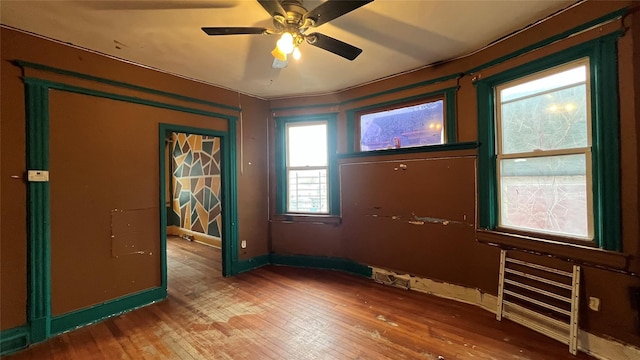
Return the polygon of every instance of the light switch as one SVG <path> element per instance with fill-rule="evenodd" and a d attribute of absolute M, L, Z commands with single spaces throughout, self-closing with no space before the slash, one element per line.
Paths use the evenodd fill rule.
<path fill-rule="evenodd" d="M 49 172 L 44 170 L 29 170 L 28 173 L 28 181 L 33 182 L 48 182 L 49 180 Z"/>

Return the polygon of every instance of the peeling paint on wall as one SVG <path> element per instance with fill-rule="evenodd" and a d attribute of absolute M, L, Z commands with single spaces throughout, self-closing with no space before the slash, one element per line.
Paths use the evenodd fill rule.
<path fill-rule="evenodd" d="M 115 209 L 111 210 L 111 235 L 112 257 L 116 258 L 126 255 L 153 255 L 152 249 L 155 247 L 149 236 L 149 229 L 154 228 L 157 217 L 157 208 L 145 208 L 143 209 Z"/>
<path fill-rule="evenodd" d="M 365 216 L 380 218 L 389 218 L 392 220 L 396 220 L 405 221 L 410 224 L 415 225 L 435 224 L 439 224 L 444 226 L 451 225 L 458 225 L 474 227 L 474 224 L 461 221 L 446 219 L 431 217 L 416 216 L 413 212 L 409 218 L 409 216 L 393 215 L 392 216 L 375 214 L 366 214 Z M 464 219 L 466 220 L 466 215 L 464 215 Z"/>
<path fill-rule="evenodd" d="M 382 277 L 390 277 L 408 280 L 408 289 L 458 301 L 475 305 L 481 307 L 490 312 L 495 313 L 497 306 L 497 296 L 485 293 L 477 289 L 464 287 L 459 285 L 452 284 L 419 277 L 408 274 L 399 274 L 392 271 L 380 268 L 372 267 L 372 276 L 374 279 Z"/>
<path fill-rule="evenodd" d="M 372 276 L 374 280 L 381 275 L 385 277 L 392 277 L 405 279 L 409 280 L 409 290 L 417 291 L 477 306 L 495 314 L 497 307 L 497 296 L 483 292 L 479 289 L 473 288 L 469 288 L 458 285 L 440 282 L 407 274 L 398 274 L 392 271 L 380 268 L 372 267 Z M 640 348 L 627 344 L 623 344 L 617 341 L 592 334 L 582 329 L 578 329 L 578 349 L 599 359 L 615 359 L 628 360 L 640 358 Z"/>

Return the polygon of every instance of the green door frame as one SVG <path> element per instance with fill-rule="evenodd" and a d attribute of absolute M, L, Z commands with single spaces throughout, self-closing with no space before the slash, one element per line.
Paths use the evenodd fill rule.
<path fill-rule="evenodd" d="M 227 132 L 162 123 L 159 128 L 160 188 L 160 197 L 161 241 L 162 285 L 166 290 L 167 284 L 167 269 L 166 246 L 167 226 L 166 195 L 166 180 L 167 158 L 165 154 L 165 141 L 173 132 L 194 135 L 214 136 L 220 138 L 221 146 L 221 191 L 222 223 L 221 235 L 222 253 L 222 276 L 230 276 L 236 274 L 233 264 L 237 263 L 238 259 L 237 238 L 238 240 L 237 213 L 237 169 L 235 153 L 235 122 L 229 122 L 229 131 Z"/>

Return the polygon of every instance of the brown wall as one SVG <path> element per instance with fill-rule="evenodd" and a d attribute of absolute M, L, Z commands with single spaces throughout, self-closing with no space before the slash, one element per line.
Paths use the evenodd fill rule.
<path fill-rule="evenodd" d="M 366 264 L 472 288 L 491 294 L 497 294 L 498 266 L 498 248 L 478 242 L 475 217 L 477 192 L 476 187 L 475 150 L 386 156 L 347 157 L 340 160 L 340 178 L 342 209 L 340 225 L 328 220 L 325 224 L 285 221 L 276 215 L 272 204 L 271 243 L 276 253 L 344 257 Z M 458 142 L 478 141 L 476 90 L 472 80 L 493 75 L 620 29 L 628 29 L 618 42 L 622 181 L 622 254 L 612 254 L 598 250 L 587 250 L 585 254 L 574 254 L 563 246 L 540 249 L 540 242 L 527 243 L 523 250 L 556 254 L 556 258 L 536 257 L 552 266 L 572 257 L 584 264 L 581 318 L 581 328 L 598 335 L 608 336 L 640 346 L 640 320 L 629 299 L 629 286 L 640 286 L 640 277 L 634 275 L 640 268 L 640 242 L 638 188 L 638 105 L 640 90 L 639 72 L 640 12 L 588 30 L 473 73 L 469 70 L 632 4 L 628 2 L 588 1 L 568 11 L 467 57 L 342 92 L 329 97 L 307 97 L 272 101 L 273 117 L 316 113 L 339 112 L 338 152 L 347 152 L 347 111 L 359 108 L 458 86 L 456 110 Z M 458 79 L 407 89 L 408 85 L 460 73 L 464 74 Z M 599 312 L 590 311 L 586 306 L 589 296 L 601 298 L 602 306 Z M 315 106 L 308 111 L 293 107 L 301 103 Z M 615 264 L 611 270 L 600 269 L 603 263 Z M 394 170 L 401 163 L 408 166 L 406 171 Z M 275 182 L 275 169 L 272 164 L 270 179 Z M 275 188 L 272 183 L 270 191 L 275 199 Z M 418 220 L 425 217 L 431 218 L 423 224 Z M 405 86 L 403 91 L 392 91 Z"/>
<path fill-rule="evenodd" d="M 50 139 L 51 249 L 52 307 L 53 315 L 59 315 L 131 293 L 160 285 L 159 164 L 159 122 L 226 131 L 228 122 L 224 119 L 58 90 L 50 90 Z M 242 134 L 238 122 L 237 153 L 242 148 L 245 158 L 253 163 L 242 175 L 238 169 L 239 217 L 239 234 L 251 244 L 241 258 L 267 254 L 266 142 L 265 133 L 269 102 L 137 66 L 5 28 L 0 28 L 2 81 L 1 86 L 1 174 L 2 182 L 0 246 L 2 265 L 0 275 L 0 331 L 20 326 L 26 323 L 27 245 L 26 184 L 22 178 L 26 170 L 25 151 L 25 100 L 22 76 L 36 77 L 71 85 L 237 117 L 238 111 L 180 100 L 169 97 L 39 70 L 26 69 L 24 73 L 9 61 L 23 60 L 235 107 L 242 106 Z M 257 200 L 248 200 L 248 195 Z"/>
<path fill-rule="evenodd" d="M 238 205 L 239 241 L 246 240 L 247 245 L 246 249 L 239 249 L 241 260 L 269 253 L 268 232 L 268 149 L 267 142 L 269 106 L 267 102 L 241 94 L 239 98 L 242 115 L 237 127 L 238 137 L 237 151 L 239 160 L 238 171 Z"/>
<path fill-rule="evenodd" d="M 20 78 L 20 70 L 7 63 L 3 58 L 0 64 L 1 77 L 0 88 L 0 112 L 1 120 L 0 145 L 1 149 L 0 168 L 0 185 L 1 189 L 0 208 L 0 330 L 11 328 L 22 325 L 26 322 L 26 293 L 27 289 L 26 274 L 26 260 L 27 256 L 26 239 L 26 187 L 22 179 L 26 167 L 25 150 L 25 113 L 23 91 L 23 84 Z M 2 29 L 0 35 L 0 55 L 4 55 L 8 34 Z M 17 104 L 18 106 L 9 107 L 4 104 Z"/>
<path fill-rule="evenodd" d="M 331 95 L 278 100 L 270 102 L 150 70 L 4 28 L 0 30 L 1 55 L 0 212 L 0 331 L 22 325 L 26 322 L 26 184 L 18 178 L 25 172 L 25 110 L 21 70 L 8 61 L 25 60 L 242 108 L 242 120 L 238 122 L 238 177 L 239 239 L 249 244 L 239 257 L 248 258 L 268 253 L 345 257 L 368 264 L 469 287 L 495 294 L 497 285 L 497 248 L 478 243 L 474 232 L 476 207 L 475 151 L 467 151 L 404 155 L 394 157 L 342 158 L 342 223 L 294 222 L 278 219 L 274 210 L 275 189 L 273 116 L 308 114 L 307 110 L 285 110 L 289 106 L 343 103 L 333 107 L 313 107 L 314 113 L 339 111 L 338 152 L 347 152 L 346 110 L 427 93 L 458 85 L 456 109 L 459 141 L 477 141 L 477 104 L 472 78 L 494 74 L 550 54 L 624 26 L 629 29 L 618 42 L 620 98 L 623 248 L 630 261 L 618 273 L 586 265 L 584 273 L 582 305 L 590 295 L 603 300 L 600 313 L 582 307 L 581 328 L 640 346 L 637 311 L 633 310 L 628 295 L 629 286 L 640 286 L 640 279 L 627 273 L 640 271 L 640 244 L 638 188 L 640 118 L 640 13 L 587 31 L 475 73 L 466 73 L 459 79 L 393 92 L 386 91 L 451 74 L 460 73 L 614 11 L 631 2 L 589 2 L 466 58 Z M 52 165 L 60 176 L 55 184 L 52 172 L 52 205 L 73 211 L 68 218 L 57 212 L 63 226 L 52 234 L 53 277 L 71 281 L 54 288 L 54 312 L 62 313 L 119 295 L 158 284 L 158 258 L 151 255 L 144 261 L 114 260 L 103 239 L 106 233 L 105 210 L 158 207 L 157 167 L 157 134 L 155 128 L 159 120 L 205 127 L 202 119 L 169 110 L 151 110 L 141 105 L 124 104 L 63 93 L 52 96 L 52 118 L 61 133 L 74 133 L 79 123 L 78 135 L 95 132 L 89 119 L 97 119 L 95 126 L 103 126 L 106 132 L 98 163 L 121 161 L 120 153 L 128 148 L 118 141 L 135 138 L 134 149 L 150 155 L 153 147 L 156 158 L 141 160 L 140 166 L 156 175 L 132 179 L 125 173 L 117 184 L 129 183 L 128 191 L 108 190 L 113 197 L 88 204 L 80 191 L 84 185 L 98 185 L 103 192 L 110 187 L 96 168 L 87 172 L 97 183 L 75 178 L 74 160 L 84 164 L 95 159 L 77 159 L 63 155 L 64 142 L 52 144 Z M 186 104 L 163 97 L 31 70 L 32 75 L 86 87 L 210 110 L 208 105 Z M 83 262 L 57 266 L 79 248 L 103 268 L 80 279 L 69 274 L 82 268 Z M 100 216 L 89 215 L 88 221 L 98 228 L 89 230 L 69 222 L 82 216 L 79 206 L 99 206 Z M 120 271 L 132 269 L 141 273 L 138 280 L 121 273 L 115 282 L 102 275 L 114 266 Z M 73 285 L 85 286 L 80 299 L 72 299 L 66 294 Z M 95 145 L 84 139 L 74 151 L 89 153 Z M 89 249 L 85 236 L 78 229 L 91 233 L 91 239 L 100 245 Z M 156 255 L 157 245 L 145 239 L 140 243 Z M 144 187 L 143 192 L 124 199 L 125 192 Z M 393 170 L 398 163 L 409 164 L 406 171 Z M 65 189 L 61 184 L 75 181 L 73 189 Z M 94 113 L 96 107 L 105 111 L 99 116 Z M 123 139 L 116 134 L 129 131 Z M 236 116 L 238 112 L 220 111 Z M 84 194 L 93 198 L 95 192 Z M 370 96 L 381 91 L 384 95 Z"/>
<path fill-rule="evenodd" d="M 50 155 L 51 269 L 51 298 L 53 316 L 60 315 L 138 291 L 161 285 L 159 198 L 159 123 L 169 123 L 204 128 L 227 130 L 226 121 L 138 104 L 53 90 L 49 94 L 50 124 Z"/>

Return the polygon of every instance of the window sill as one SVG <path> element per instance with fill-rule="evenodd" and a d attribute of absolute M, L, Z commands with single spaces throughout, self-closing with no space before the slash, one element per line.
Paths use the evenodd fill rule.
<path fill-rule="evenodd" d="M 280 214 L 273 216 L 272 221 L 283 222 L 303 223 L 326 224 L 331 224 L 336 225 L 341 224 L 341 217 L 337 215 L 330 215 L 324 214 L 320 215 L 306 214 Z"/>
<path fill-rule="evenodd" d="M 622 271 L 628 270 L 630 256 L 627 254 L 605 250 L 588 246 L 562 242 L 528 236 L 483 229 L 476 229 L 476 238 L 479 243 L 500 247 L 506 249 L 520 250 L 558 258 L 596 267 L 607 268 L 611 270 Z"/>
<path fill-rule="evenodd" d="M 479 143 L 475 142 L 460 142 L 458 143 L 452 143 L 433 145 L 416 147 L 398 148 L 380 150 L 364 151 L 348 153 L 343 153 L 337 154 L 338 159 L 365 157 L 373 156 L 401 154 L 424 153 L 429 152 L 450 151 L 474 149 L 479 148 Z"/>

